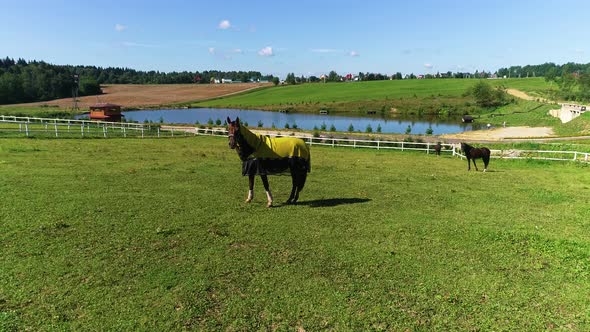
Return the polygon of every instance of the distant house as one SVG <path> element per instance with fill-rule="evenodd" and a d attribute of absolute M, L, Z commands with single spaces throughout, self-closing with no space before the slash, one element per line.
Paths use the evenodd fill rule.
<path fill-rule="evenodd" d="M 222 81 L 222 83 L 233 83 L 233 80 L 231 79 L 227 79 L 223 78 Z"/>

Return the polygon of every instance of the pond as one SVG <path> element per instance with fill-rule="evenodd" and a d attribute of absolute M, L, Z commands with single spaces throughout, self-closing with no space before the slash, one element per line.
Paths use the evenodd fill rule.
<path fill-rule="evenodd" d="M 239 117 L 242 123 L 247 123 L 251 127 L 258 127 L 261 122 L 262 127 L 282 129 L 286 128 L 287 123 L 291 129 L 296 125 L 298 129 L 311 130 L 315 128 L 329 130 L 333 125 L 336 131 L 348 132 L 352 124 L 354 131 L 366 132 L 369 125 L 373 132 L 377 132 L 377 128 L 381 127 L 381 133 L 405 133 L 409 125 L 413 134 L 425 134 L 428 128 L 432 128 L 433 134 L 437 135 L 462 132 L 479 129 L 472 124 L 463 124 L 459 118 L 452 118 L 424 117 L 404 118 L 382 117 L 378 115 L 370 116 L 363 116 L 298 113 L 287 113 L 253 110 L 206 108 L 196 108 L 194 109 L 170 109 L 133 111 L 123 112 L 126 121 L 148 122 L 173 124 L 200 124 L 205 125 L 211 121 L 215 122 L 219 119 L 223 123 L 228 116 L 232 119 Z"/>

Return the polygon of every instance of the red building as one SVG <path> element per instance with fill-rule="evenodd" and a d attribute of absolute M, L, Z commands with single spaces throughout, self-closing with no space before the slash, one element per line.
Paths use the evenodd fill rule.
<path fill-rule="evenodd" d="M 90 119 L 102 120 L 109 121 L 118 121 L 122 118 L 121 110 L 121 106 L 119 105 L 107 103 L 99 103 L 94 105 L 90 106 Z"/>

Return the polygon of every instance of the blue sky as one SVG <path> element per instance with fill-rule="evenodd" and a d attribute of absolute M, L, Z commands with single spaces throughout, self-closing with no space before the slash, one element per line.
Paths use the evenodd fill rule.
<path fill-rule="evenodd" d="M 369 0 L 227 1 L 223 0 L 209 1 L 128 1 L 124 0 L 78 1 L 53 0 L 41 1 L 20 0 L 16 1 L 0 0 L 3 15 L 0 21 L 0 57 L 22 58 L 60 64 L 108 66 L 160 71 L 253 70 L 282 77 L 291 72 L 299 76 L 319 75 L 334 70 L 340 74 L 364 72 L 391 74 L 399 71 L 406 74 L 485 70 L 492 71 L 505 66 L 545 63 L 590 62 L 589 22 L 590 0 L 536 1 L 501 0 L 469 1 L 445 1 L 425 0 L 403 1 Z"/>

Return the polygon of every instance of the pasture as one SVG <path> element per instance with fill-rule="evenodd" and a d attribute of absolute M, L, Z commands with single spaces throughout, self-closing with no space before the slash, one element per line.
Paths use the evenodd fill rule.
<path fill-rule="evenodd" d="M 258 178 L 253 202 L 246 205 L 247 178 L 241 176 L 241 163 L 224 138 L 192 137 L 169 139 L 0 139 L 0 252 L 0 330 L 244 330 L 489 330 L 502 331 L 555 329 L 584 331 L 590 329 L 590 173 L 587 165 L 567 162 L 514 161 L 492 160 L 487 173 L 467 171 L 466 160 L 408 152 L 361 150 L 312 146 L 312 169 L 297 206 L 282 205 L 290 193 L 290 177 L 269 177 L 277 207 L 266 209 L 264 192 Z"/>
<path fill-rule="evenodd" d="M 263 108 L 269 106 L 281 107 L 295 106 L 299 109 L 308 104 L 312 105 L 317 104 L 345 103 L 364 102 L 399 99 L 410 99 L 414 98 L 423 99 L 433 97 L 442 97 L 454 99 L 460 98 L 466 90 L 478 82 L 478 79 L 438 79 L 418 80 L 369 81 L 344 83 L 321 83 L 281 86 L 275 88 L 259 90 L 248 93 L 196 103 L 192 105 L 207 107 L 232 107 Z M 518 89 L 527 92 L 543 92 L 550 88 L 549 83 L 545 82 L 543 78 L 529 78 L 527 79 L 514 79 L 484 80 L 495 86 L 503 85 L 508 88 Z"/>

